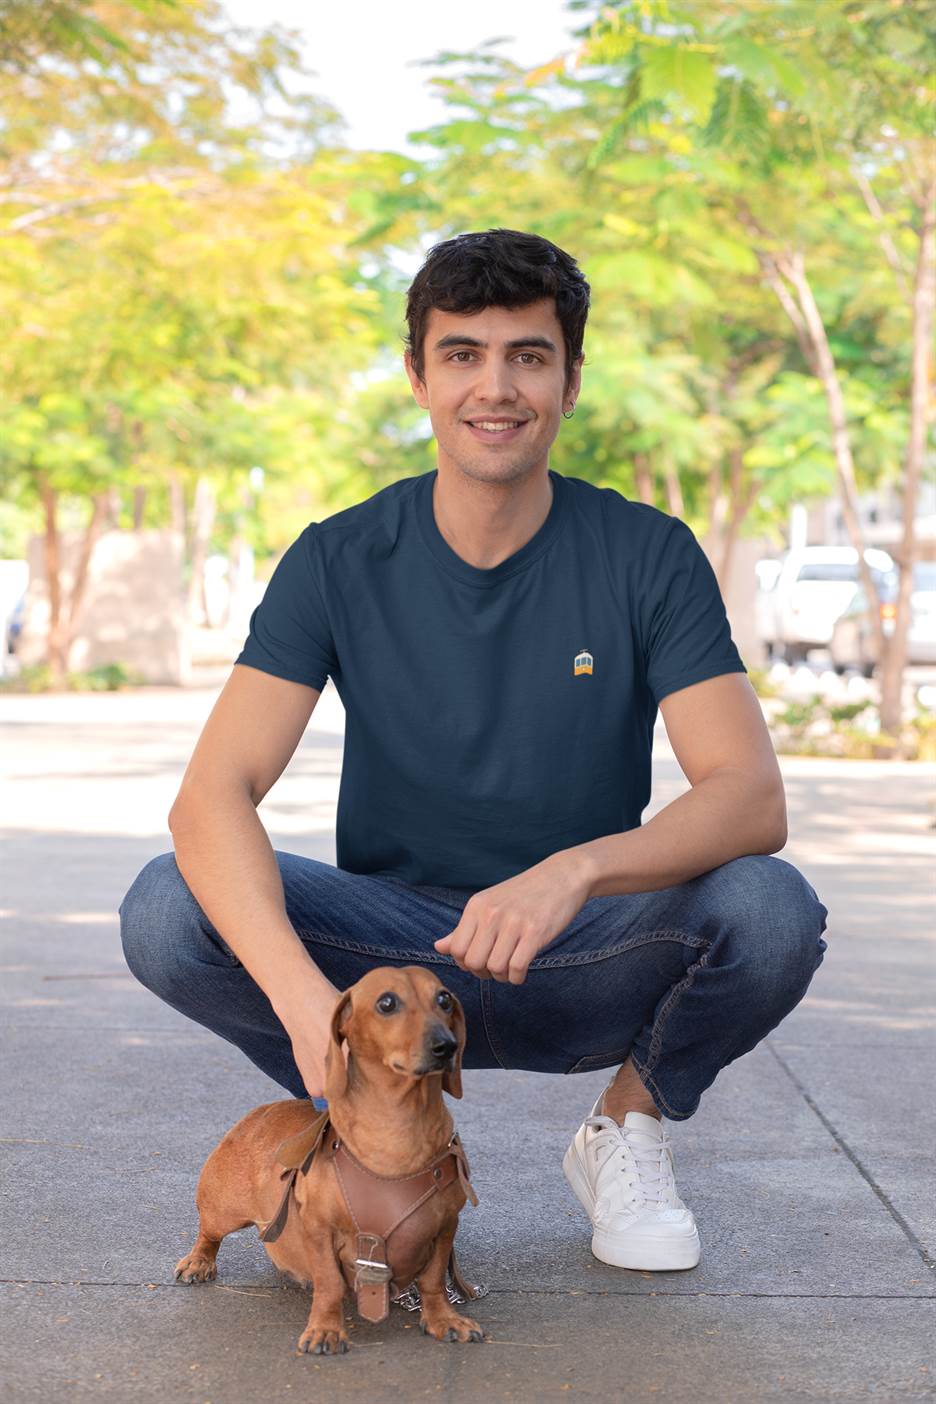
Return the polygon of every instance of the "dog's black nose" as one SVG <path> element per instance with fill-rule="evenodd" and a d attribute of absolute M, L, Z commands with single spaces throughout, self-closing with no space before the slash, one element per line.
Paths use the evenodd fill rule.
<path fill-rule="evenodd" d="M 438 1062 L 446 1061 L 452 1057 L 458 1045 L 458 1039 L 447 1029 L 441 1025 L 436 1025 L 430 1032 L 428 1038 L 428 1046 L 431 1056 Z"/>

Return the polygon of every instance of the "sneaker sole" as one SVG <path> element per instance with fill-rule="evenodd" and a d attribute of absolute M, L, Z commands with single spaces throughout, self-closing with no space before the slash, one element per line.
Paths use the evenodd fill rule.
<path fill-rule="evenodd" d="M 662 1271 L 691 1269 L 698 1265 L 701 1255 L 701 1245 L 698 1231 L 678 1239 L 628 1235 L 625 1241 L 593 1227 L 591 1251 L 597 1259 L 609 1265 L 636 1270 Z M 589 1218 L 593 1221 L 594 1201 L 574 1148 L 571 1144 L 564 1156 L 562 1164 L 564 1176 Z"/>

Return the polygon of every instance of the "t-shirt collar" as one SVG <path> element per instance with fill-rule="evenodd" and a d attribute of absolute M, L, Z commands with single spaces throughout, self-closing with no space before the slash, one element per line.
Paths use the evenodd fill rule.
<path fill-rule="evenodd" d="M 416 494 L 416 507 L 420 530 L 427 547 L 441 567 L 454 577 L 466 583 L 482 587 L 490 587 L 526 568 L 546 550 L 556 535 L 565 517 L 567 485 L 564 477 L 552 469 L 548 470 L 553 489 L 553 498 L 548 515 L 536 533 L 518 550 L 492 568 L 479 568 L 465 561 L 454 551 L 441 533 L 436 522 L 432 504 L 434 485 L 438 475 L 438 468 L 420 476 Z"/>

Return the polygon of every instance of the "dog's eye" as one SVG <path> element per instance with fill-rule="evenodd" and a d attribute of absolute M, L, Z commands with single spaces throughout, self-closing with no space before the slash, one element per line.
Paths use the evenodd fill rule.
<path fill-rule="evenodd" d="M 442 990 L 437 994 L 436 1001 L 439 1006 L 444 1010 L 449 1011 L 453 1005 L 453 997 L 448 991 Z"/>
<path fill-rule="evenodd" d="M 375 1007 L 382 1013 L 393 1013 L 398 1007 L 398 1000 L 396 995 L 391 992 L 385 992 L 377 999 Z"/>

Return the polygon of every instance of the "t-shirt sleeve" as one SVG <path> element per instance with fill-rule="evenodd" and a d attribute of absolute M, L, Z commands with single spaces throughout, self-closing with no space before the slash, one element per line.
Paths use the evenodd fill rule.
<path fill-rule="evenodd" d="M 322 690 L 337 664 L 329 622 L 316 571 L 319 558 L 315 533 L 316 523 L 311 523 L 288 548 L 275 568 L 261 600 L 250 617 L 248 635 L 241 652 L 234 661 L 286 679 Z"/>
<path fill-rule="evenodd" d="M 673 518 L 657 559 L 649 561 L 650 585 L 645 595 L 644 628 L 644 655 L 648 685 L 657 703 L 670 693 L 721 674 L 747 671 L 731 636 L 730 625 L 714 571 L 691 529 L 678 518 Z"/>

